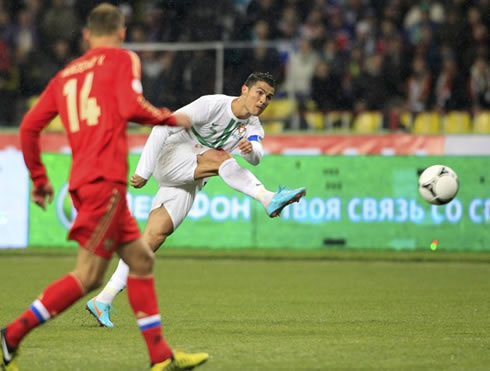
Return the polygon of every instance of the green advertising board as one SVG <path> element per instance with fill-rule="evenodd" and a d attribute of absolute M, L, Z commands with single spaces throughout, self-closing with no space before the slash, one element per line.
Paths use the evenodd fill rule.
<path fill-rule="evenodd" d="M 269 189 L 274 190 L 279 184 L 289 187 L 307 186 L 307 195 L 301 202 L 287 207 L 279 218 L 270 219 L 258 202 L 230 188 L 218 177 L 212 178 L 198 195 L 189 216 L 174 234 L 167 240 L 166 245 L 176 247 L 241 248 L 324 248 L 427 249 L 434 240 L 438 240 L 438 248 L 446 250 L 490 250 L 490 157 L 350 156 L 291 156 L 267 155 L 259 166 L 254 167 L 240 161 L 245 166 L 251 169 Z M 56 192 L 55 200 L 45 212 L 30 203 L 29 245 L 34 246 L 75 246 L 66 241 L 67 230 L 75 215 L 67 191 L 67 180 L 70 162 L 70 156 L 58 154 L 45 154 L 43 159 Z M 420 198 L 417 188 L 418 174 L 426 167 L 438 163 L 448 165 L 458 173 L 461 187 L 455 200 L 444 206 L 431 206 Z M 151 200 L 159 187 L 151 180 L 143 189 L 129 189 L 128 199 L 131 210 L 143 230 L 151 205 Z M 134 171 L 139 156 L 130 155 L 130 173 Z"/>

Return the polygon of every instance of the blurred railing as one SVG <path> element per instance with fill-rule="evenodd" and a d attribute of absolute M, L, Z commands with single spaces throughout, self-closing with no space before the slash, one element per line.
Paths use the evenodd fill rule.
<path fill-rule="evenodd" d="M 210 50 L 215 50 L 215 74 L 216 78 L 214 94 L 223 94 L 224 78 L 225 49 L 252 49 L 258 47 L 280 49 L 287 53 L 289 53 L 293 48 L 293 43 L 290 41 L 268 41 L 246 42 L 227 42 L 217 41 L 215 42 L 200 42 L 178 43 L 127 43 L 123 46 L 136 52 L 142 52 L 149 51 L 153 52 L 176 51 L 187 51 Z"/>

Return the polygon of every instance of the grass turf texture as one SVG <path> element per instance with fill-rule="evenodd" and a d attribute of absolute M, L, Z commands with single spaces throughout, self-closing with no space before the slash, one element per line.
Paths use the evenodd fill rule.
<path fill-rule="evenodd" d="M 490 268 L 488 254 L 440 253 L 399 254 L 384 252 L 283 252 L 182 250 L 162 250 L 157 255 L 156 282 L 166 339 L 177 349 L 210 352 L 211 358 L 201 370 L 236 370 L 387 369 L 452 369 L 485 370 L 490 364 Z M 84 309 L 86 297 L 58 318 L 30 334 L 21 345 L 20 370 L 148 370 L 146 349 L 128 304 L 126 294 L 122 293 L 114 302 L 118 312 L 112 317 L 116 325 L 114 329 L 99 328 Z M 72 268 L 75 259 L 72 251 L 35 249 L 31 251 L 0 251 L 0 324 L 5 324 L 23 311 L 50 282 Z"/>

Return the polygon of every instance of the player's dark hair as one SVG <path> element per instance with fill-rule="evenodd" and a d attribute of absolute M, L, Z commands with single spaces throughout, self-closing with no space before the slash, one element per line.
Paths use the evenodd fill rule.
<path fill-rule="evenodd" d="M 244 84 L 245 85 L 249 88 L 256 84 L 257 82 L 261 81 L 265 82 L 272 87 L 275 88 L 276 82 L 272 75 L 270 73 L 266 72 L 254 72 L 249 75 Z"/>
<path fill-rule="evenodd" d="M 93 35 L 98 36 L 110 35 L 115 33 L 120 29 L 124 27 L 124 16 L 118 7 L 108 3 L 103 3 L 92 9 L 89 15 L 87 25 L 89 30 Z"/>

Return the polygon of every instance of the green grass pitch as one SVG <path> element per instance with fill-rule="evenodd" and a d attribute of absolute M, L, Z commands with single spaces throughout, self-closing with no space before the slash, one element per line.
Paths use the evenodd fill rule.
<path fill-rule="evenodd" d="M 316 252 L 308 252 L 265 255 L 260 252 L 221 253 L 197 251 L 163 251 L 157 253 L 156 282 L 166 338 L 174 348 L 190 351 L 207 351 L 211 357 L 201 370 L 348 370 L 352 369 L 439 370 L 487 370 L 490 366 L 490 267 L 488 255 L 438 254 L 443 259 L 432 259 L 423 254 L 351 253 L 329 255 Z M 79 370 L 102 371 L 145 370 L 149 368 L 147 354 L 124 292 L 115 301 L 117 312 L 112 317 L 116 325 L 114 329 L 100 328 L 84 309 L 86 297 L 58 318 L 33 331 L 22 344 L 19 365 L 22 370 Z M 1 251 L 0 256 L 0 324 L 4 325 L 23 311 L 50 282 L 71 269 L 74 263 L 73 253 L 64 252 L 36 253 Z"/>

